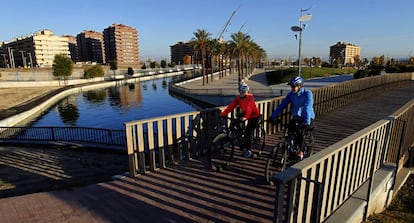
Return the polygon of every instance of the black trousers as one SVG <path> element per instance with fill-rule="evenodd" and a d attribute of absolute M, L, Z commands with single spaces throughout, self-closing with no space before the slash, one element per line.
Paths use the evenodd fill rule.
<path fill-rule="evenodd" d="M 314 126 L 314 120 L 312 119 L 308 129 L 304 129 L 303 126 L 303 119 L 294 118 L 289 122 L 288 131 L 294 134 L 295 136 L 295 147 L 301 150 L 303 145 L 304 139 L 304 133 L 307 131 L 313 130 Z"/>
<path fill-rule="evenodd" d="M 245 128 L 244 136 L 243 150 L 247 150 L 250 149 L 251 144 L 251 140 L 252 134 L 254 130 L 258 124 L 260 120 L 261 116 L 258 116 L 260 117 L 248 119 L 247 124 Z"/>

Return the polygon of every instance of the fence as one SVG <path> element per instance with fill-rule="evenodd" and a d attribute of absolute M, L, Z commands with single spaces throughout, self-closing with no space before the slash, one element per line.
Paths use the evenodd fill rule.
<path fill-rule="evenodd" d="M 125 147 L 126 143 L 125 136 L 125 132 L 122 130 L 115 130 L 95 128 L 75 127 L 0 127 L 0 139 L 6 141 L 33 141 L 42 142 L 40 141 L 48 142 L 53 141 L 70 142 L 85 143 L 99 145 L 104 145 L 120 147 Z"/>

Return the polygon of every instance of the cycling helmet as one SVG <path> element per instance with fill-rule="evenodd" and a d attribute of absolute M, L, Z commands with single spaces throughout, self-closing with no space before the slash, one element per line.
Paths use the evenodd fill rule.
<path fill-rule="evenodd" d="M 293 86 L 299 86 L 303 85 L 304 81 L 304 79 L 302 77 L 298 76 L 297 76 L 293 78 L 288 82 L 288 85 Z"/>
<path fill-rule="evenodd" d="M 246 84 L 240 84 L 239 87 L 239 91 L 244 92 L 248 92 L 249 90 L 249 86 Z"/>

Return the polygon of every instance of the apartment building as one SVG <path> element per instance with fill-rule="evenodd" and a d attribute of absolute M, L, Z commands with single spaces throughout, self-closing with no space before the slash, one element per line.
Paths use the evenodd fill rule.
<path fill-rule="evenodd" d="M 70 54 L 72 61 L 76 62 L 80 61 L 79 54 L 79 52 L 76 37 L 74 36 L 68 35 L 64 35 L 64 37 L 68 38 L 68 45 Z"/>
<path fill-rule="evenodd" d="M 103 32 L 105 50 L 104 48 L 105 56 L 105 60 L 109 63 L 114 60 L 117 60 L 118 67 L 123 68 L 127 67 L 138 68 L 139 64 L 139 58 L 138 35 L 138 31 L 134 28 L 121 24 L 113 24 L 107 28 L 105 28 Z"/>
<path fill-rule="evenodd" d="M 340 59 L 342 63 L 342 65 L 350 64 L 354 64 L 355 62 L 355 56 L 359 56 L 360 58 L 360 47 L 357 46 L 353 44 L 342 42 L 338 42 L 334 45 L 330 46 L 330 62 L 331 64 L 335 63 L 335 60 Z"/>
<path fill-rule="evenodd" d="M 79 52 L 79 60 L 82 61 L 95 62 L 100 64 L 104 64 L 106 63 L 104 49 L 104 43 L 103 34 L 100 32 L 98 32 L 90 30 L 86 30 L 81 33 L 77 35 L 76 40 Z"/>
<path fill-rule="evenodd" d="M 62 54 L 70 56 L 68 44 L 68 38 L 54 35 L 52 31 L 48 30 L 42 30 L 30 36 L 24 36 L 17 38 L 10 42 L 4 43 L 2 47 L 3 47 L 7 54 L 7 62 L 6 67 L 12 68 L 21 67 L 30 67 L 34 66 L 43 67 L 51 67 L 53 64 L 54 58 L 56 54 Z"/>

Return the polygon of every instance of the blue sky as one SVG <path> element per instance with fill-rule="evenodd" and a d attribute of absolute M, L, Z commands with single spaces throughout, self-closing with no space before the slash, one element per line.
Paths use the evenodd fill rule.
<path fill-rule="evenodd" d="M 140 52 L 140 59 L 145 60 L 149 59 L 158 60 L 170 57 L 170 46 L 180 41 L 190 41 L 194 36 L 194 32 L 198 29 L 205 29 L 212 34 L 212 38 L 217 37 L 232 13 L 236 11 L 226 32 L 223 33 L 223 39 L 229 40 L 231 34 L 240 30 L 250 35 L 253 40 L 265 50 L 269 58 L 297 58 L 298 52 L 298 43 L 289 27 L 299 24 L 300 9 L 311 8 L 306 12 L 312 14 L 312 19 L 307 24 L 303 34 L 302 56 L 307 57 L 317 56 L 327 60 L 329 52 L 329 47 L 339 41 L 351 43 L 361 47 L 361 57 L 370 59 L 375 56 L 384 55 L 390 58 L 407 58 L 410 53 L 414 56 L 414 0 L 350 0 L 346 1 L 332 0 L 292 0 L 288 1 L 276 0 L 143 0 L 102 0 L 98 1 L 78 0 L 67 1 L 45 0 L 2 0 L 3 9 L 0 17 L 2 24 L 0 31 L 0 41 L 9 41 L 14 37 L 25 35 L 48 28 L 57 35 L 75 35 L 85 30 L 101 31 L 114 23 L 127 25 L 138 29 Z"/>

